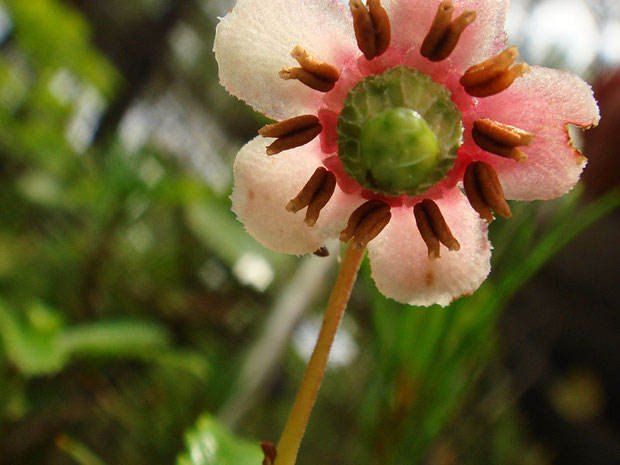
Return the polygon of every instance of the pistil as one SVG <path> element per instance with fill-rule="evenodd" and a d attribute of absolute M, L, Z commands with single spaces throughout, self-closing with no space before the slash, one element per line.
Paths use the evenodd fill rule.
<path fill-rule="evenodd" d="M 349 5 L 353 18 L 355 34 L 358 46 L 367 60 L 371 60 L 383 54 L 389 46 L 391 35 L 391 25 L 386 11 L 381 5 L 380 0 L 367 0 L 367 6 L 360 0 L 350 0 Z"/>
<path fill-rule="evenodd" d="M 300 46 L 296 46 L 291 53 L 291 56 L 297 60 L 301 67 L 285 67 L 279 72 L 279 76 L 284 80 L 296 79 L 315 90 L 323 92 L 327 92 L 334 88 L 336 82 L 339 78 L 339 72 L 335 67 L 326 63 L 320 61 L 311 55 L 304 49 Z"/>
<path fill-rule="evenodd" d="M 422 43 L 420 53 L 431 61 L 440 61 L 446 59 L 456 47 L 462 33 L 468 25 L 472 23 L 476 17 L 476 11 L 465 11 L 452 22 L 452 16 L 454 9 L 453 4 L 449 1 L 444 1 L 440 3 L 438 10 L 428 33 Z"/>
<path fill-rule="evenodd" d="M 354 240 L 354 248 L 359 249 L 363 248 L 382 231 L 389 222 L 391 218 L 390 206 L 379 200 L 370 200 L 363 204 L 351 214 L 346 228 L 340 234 L 340 241 L 347 242 L 352 239 Z"/>
<path fill-rule="evenodd" d="M 319 217 L 320 212 L 325 206 L 333 194 L 336 184 L 336 180 L 335 175 L 322 167 L 318 167 L 309 180 L 295 198 L 290 201 L 286 206 L 287 211 L 294 213 L 308 206 L 304 222 L 311 227 L 315 225 Z"/>
<path fill-rule="evenodd" d="M 322 127 L 317 116 L 311 115 L 303 115 L 297 117 L 282 121 L 278 123 L 267 125 L 259 130 L 259 134 L 264 137 L 273 137 L 278 139 L 266 148 L 267 155 L 274 155 L 286 150 L 301 146 L 313 140 L 321 132 Z"/>
<path fill-rule="evenodd" d="M 453 236 L 439 208 L 435 202 L 429 199 L 426 199 L 414 206 L 414 214 L 417 226 L 422 238 L 427 246 L 429 259 L 433 260 L 440 257 L 440 243 L 444 244 L 450 251 L 458 251 L 460 248 L 460 244 Z"/>
<path fill-rule="evenodd" d="M 529 146 L 534 139 L 534 135 L 513 126 L 503 124 L 486 118 L 477 120 L 473 124 L 472 135 L 473 139 L 478 146 L 484 150 L 502 157 L 513 159 L 520 162 L 525 162 L 527 159 L 527 155 L 517 147 L 522 146 Z"/>
<path fill-rule="evenodd" d="M 517 78 L 529 72 L 531 67 L 523 62 L 512 66 L 514 62 L 519 56 L 516 45 L 505 50 L 499 54 L 483 62 L 469 68 L 460 79 L 460 83 L 465 89 L 467 93 L 475 97 L 485 97 L 497 94 L 508 88 L 514 81 Z"/>
<path fill-rule="evenodd" d="M 506 201 L 502 187 L 496 172 L 490 165 L 484 162 L 477 161 L 469 164 L 465 172 L 463 182 L 466 195 L 473 209 L 489 224 L 493 219 L 492 210 L 504 217 L 508 218 L 512 216 L 510 209 Z"/>

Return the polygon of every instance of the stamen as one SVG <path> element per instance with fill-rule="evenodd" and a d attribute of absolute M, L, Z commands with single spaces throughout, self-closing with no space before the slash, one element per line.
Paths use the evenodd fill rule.
<path fill-rule="evenodd" d="M 374 29 L 376 33 L 375 37 L 376 39 L 376 53 L 375 58 L 381 55 L 388 49 L 391 39 L 391 25 L 387 11 L 382 6 L 380 0 L 368 0 L 367 2 Z"/>
<path fill-rule="evenodd" d="M 507 88 L 513 83 L 515 79 L 529 72 L 531 67 L 523 62 L 512 66 L 514 62 L 519 56 L 516 45 L 505 50 L 499 54 L 483 62 L 469 68 L 460 79 L 460 83 L 465 89 L 468 94 L 477 97 L 487 97 L 501 92 Z"/>
<path fill-rule="evenodd" d="M 427 246 L 429 259 L 433 260 L 440 257 L 439 242 L 443 244 L 451 251 L 455 251 L 460 250 L 460 244 L 453 236 L 439 208 L 435 202 L 429 199 L 426 199 L 414 206 L 414 214 L 418 228 L 423 239 Z"/>
<path fill-rule="evenodd" d="M 391 25 L 386 11 L 381 5 L 380 0 L 367 0 L 367 8 L 361 0 L 350 0 L 349 5 L 353 18 L 355 34 L 358 46 L 368 61 L 371 60 L 383 54 L 389 46 L 391 38 Z"/>
<path fill-rule="evenodd" d="M 440 257 L 440 244 L 438 238 L 433 230 L 433 229 L 421 203 L 414 206 L 414 214 L 417 226 L 422 238 L 426 245 L 428 250 L 428 259 L 433 260 Z"/>
<path fill-rule="evenodd" d="M 329 251 L 326 246 L 322 246 L 312 253 L 315 255 L 321 257 L 328 257 L 329 255 Z"/>
<path fill-rule="evenodd" d="M 465 28 L 475 20 L 477 15 L 475 11 L 465 11 L 452 22 L 452 16 L 454 8 L 450 1 L 443 1 L 440 4 L 430 29 L 423 42 L 420 51 L 421 55 L 427 58 L 431 61 L 440 61 L 446 59 L 452 52 L 455 48 L 461 35 Z"/>
<path fill-rule="evenodd" d="M 286 206 L 287 211 L 294 213 L 308 206 L 304 222 L 311 227 L 315 225 L 319 217 L 320 212 L 325 206 L 333 194 L 336 184 L 336 180 L 335 175 L 323 167 L 318 167 L 309 180 L 295 198 L 290 201 Z"/>
<path fill-rule="evenodd" d="M 510 125 L 503 124 L 486 118 L 477 120 L 473 123 L 472 136 L 476 144 L 482 149 L 494 154 L 521 162 L 525 162 L 528 156 L 517 147 L 522 146 L 529 146 L 534 139 L 534 135 Z"/>
<path fill-rule="evenodd" d="M 364 247 L 382 231 L 389 222 L 391 218 L 390 206 L 379 200 L 370 200 L 359 207 L 351 214 L 346 228 L 340 234 L 340 241 L 347 242 L 353 238 L 355 242 L 355 246 L 358 250 Z"/>
<path fill-rule="evenodd" d="M 319 121 L 319 118 L 313 115 L 304 115 L 282 121 L 278 123 L 267 125 L 262 128 L 258 131 L 261 136 L 266 137 L 274 137 L 278 139 L 266 148 L 267 155 L 272 155 L 277 154 L 285 150 L 301 146 L 313 140 L 322 131 L 322 126 Z"/>
<path fill-rule="evenodd" d="M 488 224 L 493 220 L 492 210 L 504 217 L 508 218 L 512 216 L 510 209 L 505 199 L 503 190 L 497 174 L 493 168 L 487 163 L 478 161 L 470 163 L 466 169 L 463 182 L 466 195 L 471 205 Z"/>
<path fill-rule="evenodd" d="M 291 56 L 297 60 L 301 67 L 285 67 L 279 72 L 279 76 L 284 80 L 296 79 L 313 89 L 323 92 L 327 92 L 334 88 L 336 82 L 339 78 L 339 73 L 336 68 L 326 63 L 321 62 L 311 55 L 306 52 L 302 47 L 296 46 L 291 53 Z"/>

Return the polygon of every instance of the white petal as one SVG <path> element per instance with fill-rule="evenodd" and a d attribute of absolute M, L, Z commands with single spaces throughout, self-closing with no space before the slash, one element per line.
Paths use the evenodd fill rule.
<path fill-rule="evenodd" d="M 346 62 L 359 54 L 355 41 L 351 16 L 346 6 L 333 0 L 238 0 L 236 6 L 220 22 L 217 28 L 214 49 L 219 66 L 220 82 L 229 92 L 245 101 L 256 109 L 275 119 L 285 119 L 302 114 L 315 113 L 321 105 L 322 93 L 311 89 L 296 80 L 285 81 L 277 75 L 284 66 L 299 66 L 289 54 L 297 44 L 320 60 L 340 68 Z"/>
<path fill-rule="evenodd" d="M 231 196 L 232 208 L 249 233 L 259 242 L 267 248 L 280 252 L 299 255 L 313 252 L 323 245 L 324 241 L 337 235 L 345 227 L 350 213 L 364 201 L 359 197 L 345 194 L 337 187 L 331 199 L 321 213 L 317 224 L 313 227 L 309 227 L 304 223 L 305 209 L 295 214 L 288 212 L 285 207 L 289 200 L 295 197 L 317 168 L 322 165 L 319 156 L 320 150 L 318 138 L 304 146 L 272 156 L 267 156 L 264 149 L 271 141 L 258 136 L 245 145 L 237 155 L 234 166 L 234 188 Z"/>
<path fill-rule="evenodd" d="M 419 50 L 437 12 L 441 0 L 384 0 L 384 4 L 390 17 L 392 28 L 392 44 L 404 50 L 411 49 L 411 53 L 406 62 L 411 65 L 430 75 L 445 73 L 448 69 L 460 73 L 470 66 L 480 62 L 499 52 L 506 44 L 506 37 L 504 27 L 509 0 L 452 0 L 454 7 L 453 20 L 465 11 L 475 11 L 477 16 L 474 22 L 468 26 L 462 34 L 456 47 L 448 59 L 438 63 L 432 63 L 419 55 Z"/>
<path fill-rule="evenodd" d="M 497 172 L 508 199 L 522 200 L 549 199 L 563 195 L 575 185 L 587 161 L 570 142 L 566 127 L 569 123 L 584 127 L 596 125 L 600 119 L 597 105 L 589 85 L 573 73 L 534 66 L 528 74 L 516 80 L 508 89 L 497 95 L 480 100 L 474 115 L 468 115 L 464 122 L 468 132 L 474 118 L 485 117 L 518 127 L 535 135 L 534 141 L 530 146 L 521 148 L 528 156 L 527 162 L 522 163 L 481 152 L 467 140 L 465 148 L 472 152 L 480 152 L 474 156 L 491 164 Z"/>
<path fill-rule="evenodd" d="M 462 295 L 473 293 L 486 278 L 490 270 L 491 245 L 487 237 L 487 226 L 471 207 L 464 196 L 456 188 L 448 192 L 443 199 L 436 201 L 449 227 L 461 246 L 460 251 L 450 251 L 441 245 L 441 258 L 431 261 L 427 257 L 427 248 L 420 235 L 415 223 L 412 208 L 393 208 L 391 221 L 381 234 L 368 244 L 373 277 L 379 290 L 386 296 L 404 303 L 427 306 L 438 304 L 445 306 Z"/>

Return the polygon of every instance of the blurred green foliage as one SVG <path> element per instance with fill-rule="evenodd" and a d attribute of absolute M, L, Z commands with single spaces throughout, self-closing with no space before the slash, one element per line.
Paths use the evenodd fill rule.
<path fill-rule="evenodd" d="M 203 416 L 198 421 L 196 427 L 186 433 L 186 446 L 187 452 L 178 458 L 177 465 L 254 465 L 262 462 L 262 453 L 257 443 L 245 441 L 234 437 L 215 419 L 209 416 Z"/>
<path fill-rule="evenodd" d="M 247 234 L 231 212 L 228 196 L 215 192 L 177 158 L 153 143 L 129 154 L 115 137 L 90 141 L 97 123 L 124 86 L 123 78 L 92 44 L 89 24 L 79 12 L 58 0 L 1 0 L 0 5 L 12 20 L 11 32 L 0 48 L 0 451 L 0 464 L 61 463 L 100 464 L 258 464 L 262 460 L 257 443 L 235 437 L 214 415 L 231 396 L 240 365 L 262 329 L 266 317 L 300 261 L 264 250 Z M 620 202 L 617 192 L 578 210 L 579 192 L 553 203 L 553 215 L 544 215 L 539 204 L 516 206 L 514 220 L 494 222 L 491 233 L 496 247 L 492 277 L 473 297 L 459 300 L 448 309 L 417 309 L 397 304 L 378 295 L 365 264 L 347 316 L 360 350 L 356 363 L 329 370 L 301 452 L 301 463 L 478 464 L 547 463 L 544 455 L 521 428 L 506 375 L 502 370 L 493 326 L 506 302 L 554 253 Z M 305 364 L 295 352 L 285 350 L 283 363 L 254 401 L 235 434 L 275 442 L 288 413 Z M 242 256 L 261 257 L 274 272 L 274 280 L 263 293 L 241 282 L 235 270 Z M 213 62 L 202 77 L 216 87 Z M 247 128 L 257 121 L 249 109 L 241 115 Z M 320 312 L 325 295 L 306 305 Z M 86 100 L 100 112 L 84 116 Z M 236 121 L 240 115 L 225 113 L 221 119 Z"/>

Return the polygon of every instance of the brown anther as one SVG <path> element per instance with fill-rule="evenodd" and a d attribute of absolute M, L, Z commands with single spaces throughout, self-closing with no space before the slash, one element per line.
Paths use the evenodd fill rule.
<path fill-rule="evenodd" d="M 350 0 L 349 5 L 353 18 L 355 34 L 358 46 L 367 60 L 371 60 L 383 54 L 389 46 L 391 38 L 391 27 L 388 15 L 386 11 L 382 6 L 380 0 L 367 0 L 367 6 L 360 0 Z"/>
<path fill-rule="evenodd" d="M 452 22 L 452 16 L 454 9 L 453 4 L 449 1 L 443 1 L 440 4 L 429 31 L 422 43 L 420 53 L 431 61 L 440 61 L 446 59 L 452 52 L 456 46 L 462 33 L 468 25 L 475 20 L 477 15 L 475 11 L 465 11 Z"/>
<path fill-rule="evenodd" d="M 506 158 L 510 158 L 520 162 L 525 162 L 527 159 L 527 155 L 517 147 L 522 146 L 529 146 L 534 139 L 534 135 L 515 127 L 501 123 L 486 118 L 477 120 L 473 124 L 472 135 L 473 139 L 478 146 L 484 150 L 489 152 Z"/>
<path fill-rule="evenodd" d="M 502 187 L 496 172 L 490 165 L 484 162 L 477 161 L 470 163 L 466 169 L 463 182 L 466 195 L 471 205 L 488 224 L 493 220 L 492 210 L 504 217 L 508 218 L 512 216 L 510 209 L 505 199 Z"/>
<path fill-rule="evenodd" d="M 276 448 L 274 444 L 270 442 L 262 442 L 261 440 L 260 445 L 264 455 L 264 459 L 261 465 L 274 465 L 275 461 L 277 455 Z"/>
<path fill-rule="evenodd" d="M 272 155 L 277 154 L 285 150 L 301 146 L 313 140 L 322 131 L 322 127 L 317 116 L 311 115 L 303 115 L 297 117 L 282 121 L 278 123 L 267 125 L 262 128 L 258 131 L 261 136 L 266 137 L 274 137 L 278 139 L 266 148 L 267 155 Z"/>
<path fill-rule="evenodd" d="M 524 63 L 519 63 L 513 66 L 514 61 L 519 57 L 516 45 L 504 50 L 499 54 L 483 62 L 469 68 L 460 79 L 460 83 L 465 89 L 468 94 L 477 97 L 487 97 L 501 92 L 507 88 L 513 83 L 515 79 L 529 72 L 531 67 Z"/>
<path fill-rule="evenodd" d="M 350 217 L 346 228 L 340 234 L 340 241 L 347 242 L 353 238 L 355 246 L 358 250 L 364 247 L 382 231 L 389 222 L 391 218 L 390 206 L 379 200 L 371 200 L 364 203 L 353 212 Z"/>
<path fill-rule="evenodd" d="M 451 251 L 456 251 L 460 249 L 460 244 L 453 236 L 439 208 L 435 202 L 429 199 L 426 199 L 414 206 L 414 214 L 418 229 L 428 249 L 428 257 L 432 260 L 440 257 L 440 242 L 446 246 Z"/>
<path fill-rule="evenodd" d="M 279 72 L 279 76 L 284 80 L 296 79 L 313 89 L 323 92 L 327 92 L 334 88 L 336 82 L 339 78 L 339 73 L 336 68 L 326 63 L 321 62 L 307 52 L 301 46 L 296 46 L 291 53 L 291 56 L 297 60 L 301 67 L 285 67 Z"/>
<path fill-rule="evenodd" d="M 326 246 L 321 246 L 321 247 L 314 251 L 313 254 L 319 257 L 328 257 L 329 255 L 329 251 Z"/>
<path fill-rule="evenodd" d="M 294 199 L 293 199 L 286 205 L 286 209 L 290 212 L 294 213 L 308 206 L 304 222 L 311 227 L 315 225 L 319 217 L 320 212 L 325 206 L 333 194 L 336 184 L 336 180 L 335 175 L 323 167 L 318 167 L 309 180 Z"/>

